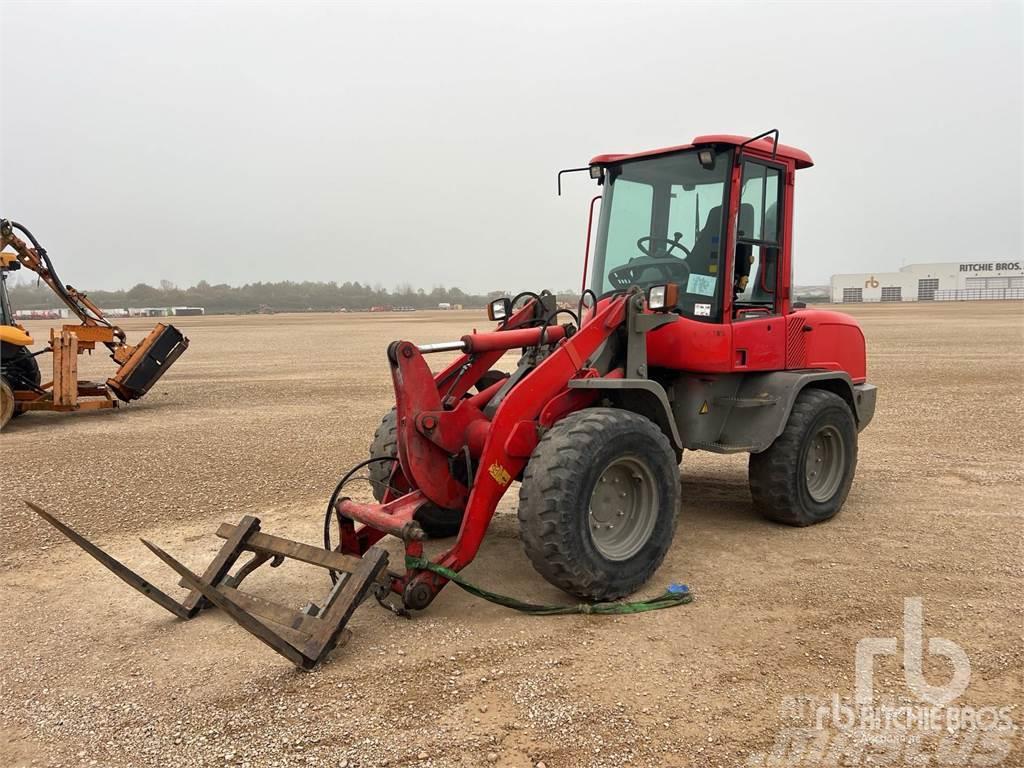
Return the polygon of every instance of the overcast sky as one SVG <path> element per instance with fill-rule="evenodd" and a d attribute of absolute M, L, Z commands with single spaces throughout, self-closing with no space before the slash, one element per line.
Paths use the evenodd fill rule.
<path fill-rule="evenodd" d="M 582 174 L 567 179 L 565 196 L 555 197 L 555 172 L 600 154 L 684 143 L 702 133 L 754 134 L 777 126 L 784 142 L 808 150 L 817 164 L 797 175 L 795 254 L 797 283 L 824 283 L 833 272 L 883 271 L 916 261 L 983 260 L 1022 256 L 1022 68 L 1022 3 L 792 3 L 788 4 L 606 3 L 109 3 L 3 2 L 0 20 L 0 215 L 26 224 L 49 250 L 65 281 L 84 288 L 113 288 L 166 279 L 176 283 L 326 280 L 459 286 L 470 290 L 573 287 L 580 282 L 588 200 L 597 190 Z"/>

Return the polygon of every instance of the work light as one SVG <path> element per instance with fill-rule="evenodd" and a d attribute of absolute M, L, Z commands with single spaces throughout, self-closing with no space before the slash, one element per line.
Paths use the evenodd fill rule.
<path fill-rule="evenodd" d="M 501 321 L 507 319 L 510 313 L 511 307 L 511 302 L 507 297 L 503 297 L 492 301 L 488 304 L 488 318 L 492 321 Z"/>
<path fill-rule="evenodd" d="M 651 287 L 648 292 L 648 308 L 653 311 L 665 311 L 675 307 L 678 300 L 678 286 L 673 283 L 665 283 L 667 284 L 656 285 Z"/>

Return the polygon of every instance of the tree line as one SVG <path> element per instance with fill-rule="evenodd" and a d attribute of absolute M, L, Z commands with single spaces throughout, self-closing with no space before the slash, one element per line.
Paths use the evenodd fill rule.
<path fill-rule="evenodd" d="M 88 292 L 88 297 L 99 307 L 109 309 L 125 309 L 129 307 L 167 307 L 178 306 L 203 307 L 210 314 L 236 314 L 263 311 L 313 311 L 367 310 L 374 306 L 408 307 L 419 309 L 436 309 L 442 302 L 469 308 L 483 308 L 488 300 L 512 292 L 492 291 L 485 295 L 468 293 L 456 287 L 435 286 L 429 291 L 402 283 L 389 292 L 380 284 L 371 285 L 358 282 L 260 282 L 237 286 L 200 282 L 189 288 L 181 289 L 169 281 L 163 279 L 157 288 L 141 282 L 127 290 L 106 291 L 98 290 Z M 45 284 L 18 282 L 9 282 L 12 307 L 25 310 L 62 308 L 63 304 Z M 796 287 L 794 299 L 810 303 L 828 302 L 830 297 Z M 559 301 L 572 306 L 578 302 L 578 291 L 564 290 L 558 292 Z"/>
<path fill-rule="evenodd" d="M 489 296 L 501 296 L 503 292 L 481 295 L 470 294 L 456 287 L 436 286 L 429 291 L 402 284 L 389 291 L 379 284 L 371 286 L 355 282 L 260 282 L 237 286 L 200 282 L 190 288 L 180 288 L 164 279 L 157 288 L 141 282 L 127 290 L 103 291 L 88 291 L 88 298 L 101 308 L 156 307 L 183 306 L 202 307 L 209 313 L 245 313 L 263 310 L 280 311 L 318 311 L 365 310 L 377 306 L 410 307 L 419 309 L 436 308 L 442 303 L 460 304 L 468 308 L 485 306 Z M 11 303 L 15 309 L 52 309 L 64 306 L 46 285 L 33 283 L 10 285 Z"/>

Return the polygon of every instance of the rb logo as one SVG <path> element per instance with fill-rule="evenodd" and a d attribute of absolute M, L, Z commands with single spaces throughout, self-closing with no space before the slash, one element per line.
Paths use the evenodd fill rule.
<path fill-rule="evenodd" d="M 967 655 L 959 645 L 945 638 L 933 637 L 928 640 L 928 653 L 943 656 L 951 662 L 954 674 L 946 686 L 932 686 L 927 683 L 922 671 L 923 613 L 921 598 L 905 598 L 904 603 L 904 635 L 903 640 L 904 676 L 909 689 L 919 699 L 940 708 L 960 696 L 967 689 L 971 676 L 971 666 Z M 869 637 L 859 641 L 856 648 L 855 669 L 855 701 L 862 706 L 870 706 L 873 700 L 873 656 L 878 655 L 889 655 L 897 653 L 897 637 Z"/>

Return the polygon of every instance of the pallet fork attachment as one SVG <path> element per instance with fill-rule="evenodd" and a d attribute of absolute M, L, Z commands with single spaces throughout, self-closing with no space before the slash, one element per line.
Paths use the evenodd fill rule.
<path fill-rule="evenodd" d="M 222 524 L 216 533 L 226 541 L 200 577 L 156 545 L 142 538 L 142 543 L 181 577 L 181 585 L 191 590 L 182 603 L 154 586 L 35 503 L 25 501 L 32 510 L 127 584 L 181 619 L 193 619 L 203 607 L 213 605 L 224 611 L 244 629 L 302 669 L 311 670 L 338 645 L 346 641 L 350 633 L 345 627 L 357 607 L 387 573 L 388 555 L 381 547 L 373 546 L 360 558 L 261 533 L 259 518 L 244 516 L 238 525 Z M 240 583 L 258 567 L 269 561 L 272 567 L 278 567 L 287 557 L 342 574 L 321 605 L 310 602 L 300 611 L 239 590 Z M 231 575 L 231 570 L 246 551 L 254 556 Z"/>

